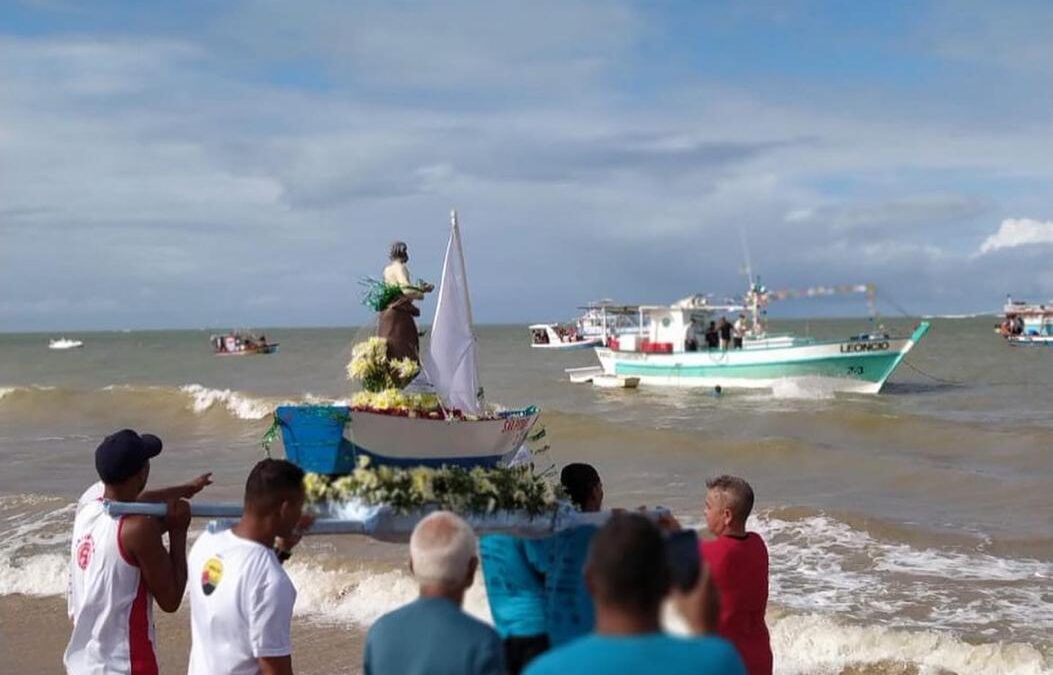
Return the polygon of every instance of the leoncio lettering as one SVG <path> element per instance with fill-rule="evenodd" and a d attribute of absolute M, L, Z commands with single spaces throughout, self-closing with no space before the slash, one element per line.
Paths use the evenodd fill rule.
<path fill-rule="evenodd" d="M 842 344 L 840 346 L 840 353 L 846 353 L 880 351 L 884 351 L 890 349 L 890 343 L 887 341 L 879 342 L 861 342 Z"/>

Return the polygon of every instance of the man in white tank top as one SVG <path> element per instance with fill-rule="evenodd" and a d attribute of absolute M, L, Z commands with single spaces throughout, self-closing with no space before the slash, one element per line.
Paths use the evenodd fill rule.
<path fill-rule="evenodd" d="M 246 483 L 243 516 L 233 528 L 215 533 L 205 532 L 196 541 L 189 555 L 192 638 L 188 675 L 292 675 L 291 620 L 297 592 L 282 566 L 312 519 L 303 515 L 305 496 L 302 469 L 285 460 L 264 459 L 254 467 Z"/>
<path fill-rule="evenodd" d="M 142 493 L 148 478 L 151 458 L 159 454 L 163 445 L 158 437 L 126 429 L 106 437 L 95 451 L 96 468 L 104 486 L 101 498 L 78 503 L 71 545 L 69 612 L 74 626 L 63 660 L 69 675 L 156 675 L 158 669 L 154 646 L 152 607 L 154 599 L 166 613 L 178 610 L 186 584 L 186 533 L 191 518 L 188 502 L 181 500 L 170 502 L 165 520 L 142 516 L 111 517 L 105 512 L 103 500 L 134 501 Z M 167 529 L 171 547 L 165 551 L 162 535 Z"/>

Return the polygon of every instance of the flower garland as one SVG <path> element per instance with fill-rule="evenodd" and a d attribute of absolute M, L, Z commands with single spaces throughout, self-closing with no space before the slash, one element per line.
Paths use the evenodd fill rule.
<path fill-rule="evenodd" d="M 430 508 L 440 508 L 464 514 L 490 514 L 500 511 L 525 511 L 532 516 L 554 510 L 561 495 L 559 489 L 552 486 L 544 474 L 535 474 L 531 465 L 492 469 L 445 466 L 439 468 L 419 467 L 408 469 L 385 466 L 371 467 L 367 457 L 360 457 L 356 468 L 352 474 L 333 479 L 320 474 L 308 473 L 304 481 L 308 501 L 313 504 L 357 500 L 369 505 L 385 505 L 400 513 Z"/>
<path fill-rule="evenodd" d="M 347 366 L 347 375 L 349 380 L 361 380 L 366 392 L 377 393 L 400 389 L 410 382 L 420 372 L 420 365 L 408 356 L 401 359 L 388 359 L 387 354 L 387 339 L 378 337 L 372 337 L 365 341 L 357 344 L 352 348 L 352 357 Z"/>

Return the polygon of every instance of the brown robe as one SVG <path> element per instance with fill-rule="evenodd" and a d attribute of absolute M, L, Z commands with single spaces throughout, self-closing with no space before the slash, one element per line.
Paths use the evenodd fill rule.
<path fill-rule="evenodd" d="M 419 363 L 419 338 L 416 324 L 413 318 L 420 315 L 420 311 L 413 303 L 412 299 L 406 296 L 401 296 L 389 304 L 380 314 L 377 335 L 387 340 L 387 358 L 392 359 L 399 359 L 408 357 Z"/>

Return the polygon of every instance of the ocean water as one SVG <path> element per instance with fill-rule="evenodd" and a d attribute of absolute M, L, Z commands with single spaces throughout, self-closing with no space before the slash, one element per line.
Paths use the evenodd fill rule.
<path fill-rule="evenodd" d="M 846 396 L 786 381 L 770 392 L 743 393 L 671 390 L 603 390 L 567 382 L 562 369 L 594 363 L 590 352 L 551 353 L 530 349 L 524 327 L 480 327 L 482 381 L 489 400 L 509 405 L 539 404 L 552 446 L 545 462 L 593 462 L 601 472 L 609 506 L 666 505 L 688 523 L 700 524 L 705 477 L 724 472 L 746 476 L 758 495 L 751 526 L 766 538 L 771 552 L 771 603 L 769 618 L 778 673 L 1049 673 L 1053 661 L 1053 349 L 1010 347 L 992 333 L 993 318 L 935 319 L 932 331 L 898 370 L 881 396 Z M 75 497 L 94 480 L 92 452 L 101 437 L 124 425 L 159 434 L 166 443 L 150 477 L 158 486 L 214 470 L 216 483 L 203 497 L 236 500 L 249 468 L 263 453 L 259 443 L 275 406 L 285 401 L 345 401 L 351 390 L 343 372 L 357 329 L 271 329 L 266 334 L 283 345 L 274 356 L 212 357 L 206 331 L 83 333 L 84 349 L 50 352 L 44 334 L 0 334 L 0 602 L 59 596 L 65 591 L 68 536 Z M 290 566 L 300 592 L 297 611 L 303 618 L 360 632 L 381 614 L 414 596 L 403 547 L 356 538 L 317 537 Z M 846 320 L 788 321 L 773 327 L 828 338 L 862 331 L 866 322 Z M 468 610 L 488 619 L 485 593 L 478 583 L 468 595 Z M 895 332 L 910 331 L 912 319 L 887 322 Z M 65 618 L 56 617 L 54 631 L 67 632 Z"/>

